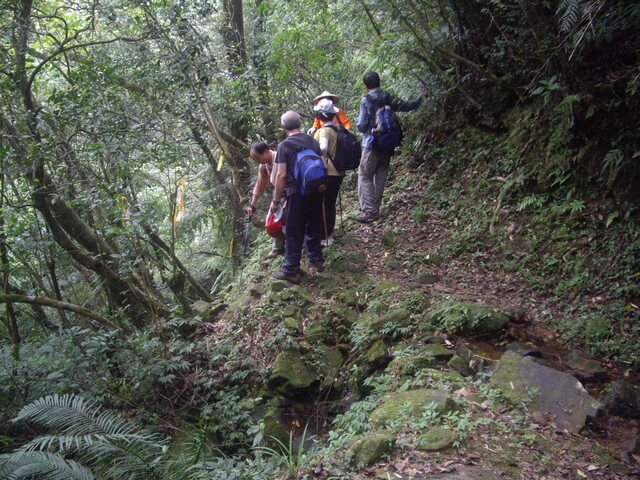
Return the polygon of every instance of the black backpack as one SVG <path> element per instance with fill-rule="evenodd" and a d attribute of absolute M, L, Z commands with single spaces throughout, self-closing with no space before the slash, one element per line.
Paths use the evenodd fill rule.
<path fill-rule="evenodd" d="M 359 139 L 347 129 L 331 125 L 326 125 L 322 128 L 330 128 L 335 131 L 337 135 L 336 150 L 334 157 L 331 159 L 334 166 L 337 170 L 342 172 L 356 169 L 359 167 L 361 155 L 361 147 Z"/>

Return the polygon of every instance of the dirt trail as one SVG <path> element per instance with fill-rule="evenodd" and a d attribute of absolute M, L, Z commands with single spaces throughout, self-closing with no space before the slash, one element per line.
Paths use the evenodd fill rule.
<path fill-rule="evenodd" d="M 418 223 L 411 217 L 411 191 L 404 198 L 401 205 L 392 201 L 389 213 L 373 224 L 361 225 L 345 216 L 340 249 L 366 254 L 366 273 L 375 279 L 401 284 L 412 290 L 426 291 L 434 302 L 447 295 L 470 300 L 477 300 L 502 309 L 516 308 L 525 313 L 526 325 L 522 327 L 526 336 L 538 345 L 550 345 L 563 355 L 560 336 L 553 326 L 561 311 L 556 300 L 532 289 L 519 274 L 501 271 L 497 263 L 492 261 L 491 245 L 465 261 L 462 257 L 433 255 L 437 252 L 444 252 L 452 237 L 452 227 L 436 209 L 428 209 L 425 214 L 426 221 Z M 553 461 L 555 472 L 546 471 L 538 464 L 545 450 L 534 445 L 522 446 L 522 452 L 509 452 L 509 447 L 491 436 L 496 433 L 482 427 L 470 435 L 466 442 L 469 446 L 463 458 L 457 454 L 445 456 L 444 463 L 487 464 L 487 459 L 523 454 L 531 458 L 518 461 L 518 478 L 634 478 L 613 471 L 599 463 L 596 442 L 618 459 L 627 459 L 625 444 L 640 431 L 640 422 L 610 417 L 581 436 L 566 436 L 547 427 L 540 427 L 541 435 L 560 448 L 562 455 Z M 408 465 L 415 469 L 421 465 L 425 473 L 436 473 L 431 460 L 419 452 L 404 452 L 386 464 L 390 472 L 401 472 Z M 494 412 L 491 416 L 507 424 L 512 420 L 507 412 Z M 418 276 L 425 270 L 433 274 L 432 282 L 422 282 Z M 380 469 L 372 468 L 363 472 L 363 478 L 375 478 L 367 474 L 379 475 Z M 612 363 L 605 363 L 613 377 L 619 374 Z M 503 345 L 510 339 L 508 335 L 496 341 Z M 382 239 L 390 232 L 394 232 L 386 242 Z M 429 478 L 418 476 L 398 478 Z"/>

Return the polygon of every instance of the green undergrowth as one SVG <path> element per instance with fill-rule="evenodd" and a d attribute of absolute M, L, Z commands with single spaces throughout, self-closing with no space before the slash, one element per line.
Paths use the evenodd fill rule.
<path fill-rule="evenodd" d="M 509 129 L 501 134 L 479 130 L 467 125 L 452 126 L 452 122 L 431 122 L 428 136 L 425 152 L 414 149 L 423 145 L 419 139 L 394 161 L 395 179 L 389 189 L 389 208 L 404 208 L 406 216 L 419 225 L 430 224 L 429 212 L 435 214 L 446 230 L 446 237 L 433 252 L 445 258 L 456 258 L 472 262 L 481 268 L 520 276 L 540 295 L 551 297 L 563 312 L 561 318 L 550 319 L 552 327 L 561 329 L 567 342 L 585 346 L 595 354 L 637 364 L 640 330 L 640 233 L 638 202 L 598 188 L 594 179 L 607 172 L 588 173 L 571 147 L 571 135 L 564 126 L 553 125 L 565 114 L 539 110 L 539 104 L 514 110 L 509 118 Z M 411 206 L 405 207 L 400 200 L 411 194 Z"/>

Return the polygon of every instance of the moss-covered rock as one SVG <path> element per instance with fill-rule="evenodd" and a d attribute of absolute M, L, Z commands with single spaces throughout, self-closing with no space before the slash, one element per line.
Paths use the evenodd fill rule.
<path fill-rule="evenodd" d="M 387 369 L 393 373 L 403 376 L 412 376 L 422 369 L 434 366 L 437 362 L 432 356 L 423 356 L 419 354 L 414 355 L 401 355 L 394 358 L 388 365 Z"/>
<path fill-rule="evenodd" d="M 322 321 L 307 321 L 304 326 L 304 335 L 307 340 L 311 342 L 319 342 L 324 340 L 326 329 L 326 327 Z"/>
<path fill-rule="evenodd" d="M 425 263 L 429 264 L 438 265 L 438 266 L 444 263 L 444 259 L 445 260 L 443 256 L 437 253 L 429 253 L 425 255 L 424 259 Z"/>
<path fill-rule="evenodd" d="M 436 273 L 435 273 L 433 269 L 426 267 L 419 267 L 416 277 L 417 281 L 425 285 L 430 285 L 436 283 L 440 280 L 440 276 Z"/>
<path fill-rule="evenodd" d="M 454 355 L 452 351 L 448 350 L 444 345 L 438 344 L 428 344 L 421 347 L 418 352 L 409 354 L 403 354 L 393 359 L 388 368 L 390 370 L 401 375 L 413 375 L 424 368 L 428 368 L 447 361 Z"/>
<path fill-rule="evenodd" d="M 420 351 L 420 355 L 424 356 L 433 357 L 436 361 L 441 362 L 445 362 L 452 358 L 454 354 L 451 350 L 447 349 L 444 345 L 440 344 L 427 344 L 422 347 Z"/>
<path fill-rule="evenodd" d="M 283 321 L 283 322 L 288 329 L 296 331 L 299 331 L 299 324 L 297 319 L 293 317 L 285 317 Z"/>
<path fill-rule="evenodd" d="M 502 356 L 493 373 L 491 382 L 494 387 L 499 389 L 508 400 L 515 404 L 527 403 L 530 410 L 537 410 L 551 413 L 554 417 L 554 422 L 560 429 L 566 429 L 572 433 L 578 433 L 585 424 L 587 417 L 595 417 L 600 407 L 599 403 L 589 395 L 580 382 L 568 373 L 558 371 L 535 362 L 529 357 L 523 357 L 514 352 L 507 351 Z"/>
<path fill-rule="evenodd" d="M 440 451 L 453 445 L 457 438 L 456 434 L 452 430 L 437 426 L 431 428 L 425 433 L 418 436 L 416 440 L 416 449 L 424 451 Z"/>
<path fill-rule="evenodd" d="M 365 271 L 366 267 L 366 255 L 364 252 L 340 251 L 335 253 L 329 260 L 331 270 L 340 273 L 361 273 Z"/>
<path fill-rule="evenodd" d="M 339 294 L 338 298 L 341 303 L 350 307 L 354 308 L 358 306 L 360 302 L 360 299 L 358 291 L 356 288 L 351 288 L 343 291 Z"/>
<path fill-rule="evenodd" d="M 383 246 L 390 248 L 395 246 L 397 242 L 397 238 L 396 233 L 392 230 L 387 230 L 382 234 L 381 238 L 381 242 Z"/>
<path fill-rule="evenodd" d="M 216 320 L 218 316 L 228 308 L 228 305 L 220 301 L 211 303 L 206 302 L 202 300 L 198 300 L 191 305 L 191 308 L 195 314 L 199 316 L 204 322 L 212 322 Z"/>
<path fill-rule="evenodd" d="M 468 363 L 463 360 L 459 355 L 455 355 L 448 361 L 447 365 L 457 372 L 463 376 L 470 376 L 474 374 L 474 372 L 471 368 Z"/>
<path fill-rule="evenodd" d="M 268 379 L 268 387 L 279 394 L 288 397 L 295 397 L 307 393 L 319 384 L 319 379 L 317 373 L 312 370 L 303 360 L 297 352 L 283 352 L 277 356 L 273 366 L 273 370 Z"/>
<path fill-rule="evenodd" d="M 398 327 L 409 327 L 412 323 L 411 315 L 409 311 L 404 309 L 399 309 L 397 310 L 393 310 L 381 316 L 377 316 L 373 314 L 366 314 L 360 317 L 364 321 L 368 322 L 370 330 L 378 332 L 385 326 Z"/>
<path fill-rule="evenodd" d="M 285 444 L 289 438 L 289 434 L 279 409 L 275 406 L 270 406 L 265 412 L 260 420 L 263 424 L 264 427 L 263 432 L 263 443 L 268 446 L 276 447 L 277 443 L 276 439 Z"/>
<path fill-rule="evenodd" d="M 391 426 L 396 426 L 396 427 L 409 425 L 414 417 L 420 416 L 425 409 L 429 407 L 434 408 L 437 413 L 444 414 L 456 409 L 456 403 L 447 393 L 441 390 L 421 389 L 390 394 L 383 397 L 381 405 L 370 414 L 369 420 L 370 424 L 376 427 Z"/>
<path fill-rule="evenodd" d="M 458 301 L 446 301 L 436 308 L 430 311 L 427 315 L 427 323 L 426 327 L 433 325 L 444 331 L 452 334 L 469 335 L 491 334 L 500 332 L 506 329 L 509 325 L 509 319 L 507 315 L 496 309 L 479 303 Z"/>
<path fill-rule="evenodd" d="M 394 436 L 389 432 L 383 431 L 381 432 L 376 432 L 361 436 L 358 436 L 353 439 L 349 452 L 353 460 L 356 465 L 368 465 L 383 455 L 389 452 L 393 446 L 395 442 Z"/>
<path fill-rule="evenodd" d="M 329 323 L 334 324 L 342 324 L 346 326 L 350 326 L 356 319 L 357 315 L 354 311 L 349 308 L 344 304 L 337 304 L 333 303 L 329 305 L 326 311 L 326 317 Z"/>
<path fill-rule="evenodd" d="M 627 418 L 640 418 L 640 387 L 632 384 L 624 380 L 618 380 L 612 384 L 610 388 L 604 397 L 603 402 L 609 413 Z"/>
<path fill-rule="evenodd" d="M 294 285 L 289 288 L 282 290 L 279 294 L 279 299 L 284 302 L 294 302 L 298 305 L 303 306 L 309 305 L 313 303 L 313 299 L 307 290 L 299 285 Z"/>
<path fill-rule="evenodd" d="M 316 351 L 316 356 L 318 363 L 317 369 L 322 379 L 321 381 L 320 388 L 323 389 L 329 388 L 333 383 L 343 363 L 343 356 L 339 349 L 335 347 L 323 346 Z"/>
<path fill-rule="evenodd" d="M 367 363 L 374 367 L 379 368 L 384 367 L 388 363 L 389 359 L 388 350 L 386 345 L 383 340 L 378 340 L 368 349 L 366 355 Z"/>
<path fill-rule="evenodd" d="M 271 291 L 275 293 L 277 292 L 281 292 L 285 290 L 294 286 L 294 284 L 285 280 L 272 279 L 270 285 Z"/>
<path fill-rule="evenodd" d="M 248 293 L 252 298 L 257 299 L 261 298 L 265 293 L 265 289 L 260 285 L 256 284 L 252 284 L 247 290 Z"/>
<path fill-rule="evenodd" d="M 384 293 L 398 291 L 403 289 L 403 285 L 401 284 L 387 281 L 383 281 L 376 284 L 374 288 L 374 292 L 382 294 Z"/>

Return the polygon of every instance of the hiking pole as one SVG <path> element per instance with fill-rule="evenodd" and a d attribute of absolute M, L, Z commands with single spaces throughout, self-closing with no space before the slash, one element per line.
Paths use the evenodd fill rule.
<path fill-rule="evenodd" d="M 252 215 L 249 215 L 247 221 L 246 220 L 245 230 L 243 238 L 243 256 L 246 256 L 248 251 L 250 232 L 250 228 L 252 217 Z"/>
<path fill-rule="evenodd" d="M 338 195 L 340 210 L 340 221 L 341 229 L 344 236 L 344 228 L 343 211 L 342 198 L 341 194 L 341 190 L 339 190 Z"/>
<path fill-rule="evenodd" d="M 324 229 L 325 241 L 328 242 L 328 233 L 326 216 L 325 199 L 325 195 L 323 192 L 322 203 L 322 212 Z"/>

